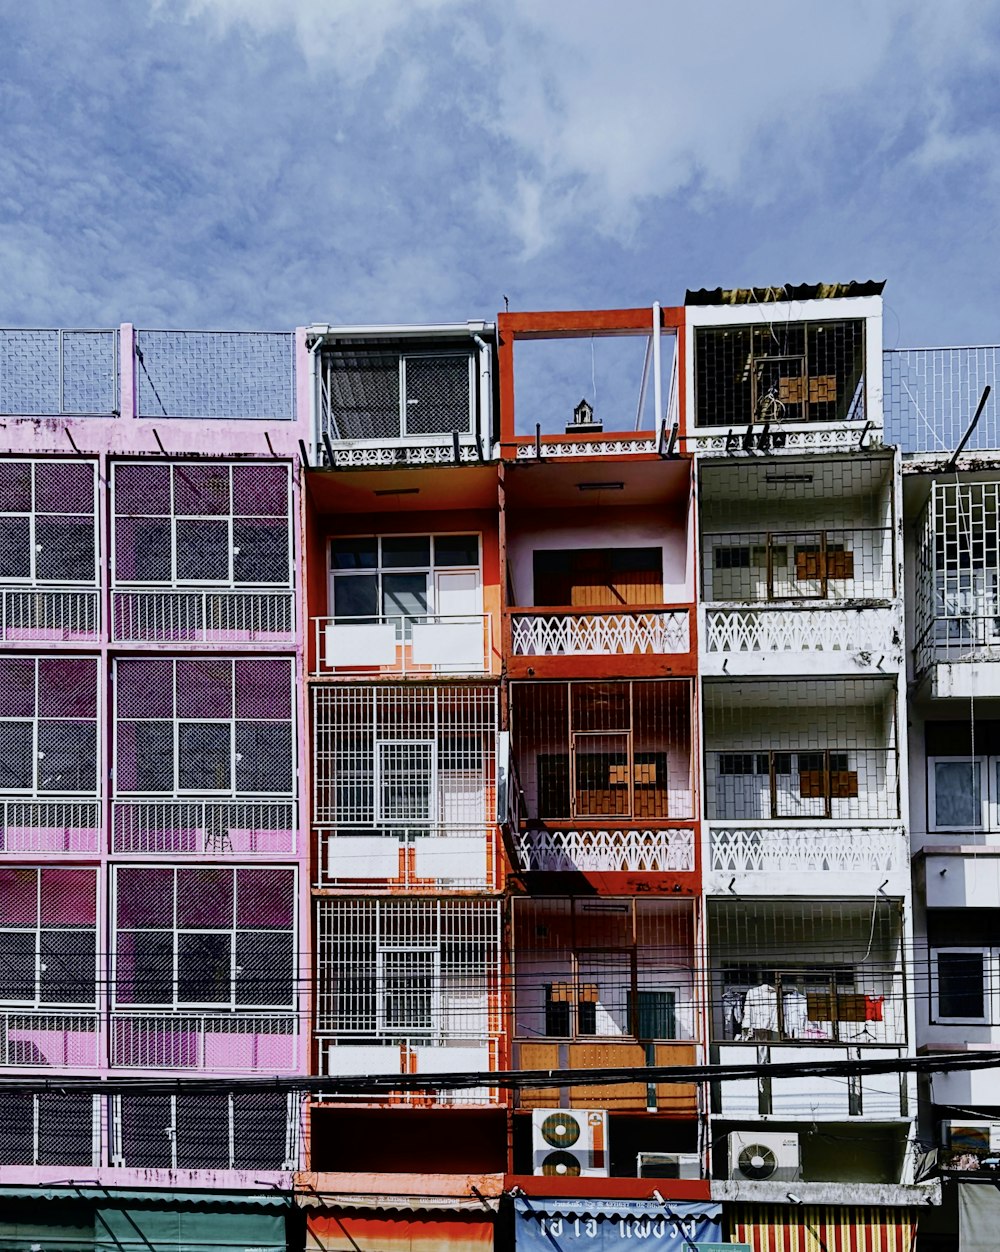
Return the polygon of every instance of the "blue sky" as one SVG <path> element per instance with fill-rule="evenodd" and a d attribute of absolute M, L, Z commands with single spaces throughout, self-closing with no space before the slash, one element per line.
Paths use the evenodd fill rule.
<path fill-rule="evenodd" d="M 403 321 L 492 317 L 508 295 L 512 310 L 681 302 L 686 287 L 886 277 L 886 346 L 1000 341 L 998 202 L 1000 198 L 1000 3 L 910 0 L 738 0 L 511 0 L 503 6 L 441 0 L 161 0 L 153 4 L 0 0 L 0 324 L 284 328 L 310 321 Z"/>

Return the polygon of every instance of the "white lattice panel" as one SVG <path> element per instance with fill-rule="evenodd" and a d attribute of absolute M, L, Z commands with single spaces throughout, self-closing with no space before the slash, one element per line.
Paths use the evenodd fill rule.
<path fill-rule="evenodd" d="M 513 615 L 511 621 L 513 655 L 535 656 L 550 655 L 597 655 L 686 653 L 691 645 L 687 609 L 665 612 L 630 612 L 533 615 Z"/>
<path fill-rule="evenodd" d="M 801 607 L 795 608 L 743 609 L 707 612 L 707 649 L 712 652 L 745 653 L 770 653 L 886 651 L 893 646 L 893 619 L 889 610 L 835 610 Z"/>
<path fill-rule="evenodd" d="M 537 829 L 520 832 L 515 838 L 519 863 L 524 871 L 691 872 L 695 869 L 693 832 L 688 829 L 653 830 L 550 830 Z"/>
<path fill-rule="evenodd" d="M 826 830 L 802 828 L 734 828 L 712 827 L 710 837 L 712 870 L 737 873 L 813 872 L 817 873 L 840 872 L 886 873 L 900 870 L 905 862 L 907 851 L 902 830 L 897 828 L 863 827 L 846 830 L 840 827 Z"/>

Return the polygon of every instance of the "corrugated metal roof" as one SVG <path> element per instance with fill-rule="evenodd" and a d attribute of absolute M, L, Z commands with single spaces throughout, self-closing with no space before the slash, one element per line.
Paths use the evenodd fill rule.
<path fill-rule="evenodd" d="M 690 306 L 727 304 L 738 305 L 769 303 L 794 300 L 825 299 L 881 295 L 885 285 L 885 280 L 852 280 L 845 283 L 815 283 L 789 284 L 743 289 L 704 289 L 686 291 L 685 304 Z"/>
<path fill-rule="evenodd" d="M 259 1208 L 288 1208 L 291 1202 L 290 1192 L 269 1192 L 257 1193 L 214 1191 L 195 1192 L 171 1190 L 145 1190 L 66 1183 L 35 1186 L 0 1186 L 0 1202 L 13 1200 L 50 1201 L 62 1200 L 93 1203 L 99 1206 L 118 1208 L 147 1207 L 165 1209 L 199 1209 L 211 1211 L 224 1211 L 234 1207 Z"/>
<path fill-rule="evenodd" d="M 301 1207 L 311 1209 L 330 1209 L 410 1214 L 424 1212 L 459 1212 L 477 1211 L 485 1216 L 495 1212 L 499 1204 L 499 1197 L 451 1196 L 411 1195 L 376 1195 L 345 1192 L 339 1193 L 299 1192 L 296 1196 L 296 1203 Z"/>

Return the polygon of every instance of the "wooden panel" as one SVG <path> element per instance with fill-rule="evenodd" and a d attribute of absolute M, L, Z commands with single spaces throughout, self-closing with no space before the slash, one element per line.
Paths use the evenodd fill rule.
<path fill-rule="evenodd" d="M 640 1067 L 645 1064 L 645 1049 L 638 1043 L 573 1043 L 569 1047 L 569 1066 L 574 1069 Z M 640 1083 L 571 1087 L 568 1093 L 570 1107 L 605 1108 L 617 1111 L 647 1108 L 647 1085 Z"/>
<path fill-rule="evenodd" d="M 656 1088 L 657 1111 L 680 1117 L 696 1117 L 698 1109 L 698 1097 L 697 1084 L 658 1084 Z M 656 1044 L 655 1049 L 655 1063 L 659 1066 L 690 1065 L 695 1064 L 695 1049 L 693 1044 Z"/>
<path fill-rule="evenodd" d="M 559 1043 L 522 1043 L 517 1045 L 516 1068 L 530 1070 L 551 1070 L 561 1068 L 562 1064 Z M 523 1089 L 518 1095 L 517 1102 L 520 1109 L 548 1108 L 559 1107 L 561 1103 L 561 1093 L 559 1088 Z"/>

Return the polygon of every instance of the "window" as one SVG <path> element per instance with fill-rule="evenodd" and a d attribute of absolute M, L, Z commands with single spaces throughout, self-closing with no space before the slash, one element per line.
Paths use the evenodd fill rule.
<path fill-rule="evenodd" d="M 97 696 L 98 662 L 92 658 L 8 656 L 0 658 L 0 792 L 41 796 L 66 795 L 94 795 L 97 791 Z"/>
<path fill-rule="evenodd" d="M 116 584 L 241 587 L 287 587 L 291 586 L 290 468 L 280 463 L 242 464 L 192 462 L 175 464 L 119 463 L 113 467 L 113 511 L 114 579 Z"/>
<path fill-rule="evenodd" d="M 1000 778 L 1000 757 L 938 757 L 928 757 L 927 765 L 929 826 L 931 830 L 987 830 L 995 826 L 997 783 Z M 987 794 L 990 782 L 994 783 L 992 796 Z"/>
<path fill-rule="evenodd" d="M 31 461 L 0 460 L 0 582 L 19 584 L 95 585 L 97 580 L 96 473 L 93 461 Z"/>
<path fill-rule="evenodd" d="M 331 585 L 330 592 L 331 615 L 341 623 L 373 624 L 384 619 L 397 624 L 397 637 L 409 639 L 413 619 L 454 614 L 461 616 L 481 613 L 479 535 L 468 534 L 392 536 L 332 539 L 330 546 Z"/>
<path fill-rule="evenodd" d="M 537 551 L 533 555 L 534 601 L 535 606 L 637 606 L 663 603 L 662 550 L 658 548 L 588 549 Z"/>
<path fill-rule="evenodd" d="M 785 817 L 829 818 L 842 815 L 845 806 L 836 802 L 857 800 L 861 792 L 858 767 L 878 773 L 878 761 L 866 759 L 878 755 L 871 751 L 857 750 L 850 752 L 830 750 L 802 751 L 789 750 L 766 752 L 720 752 L 709 755 L 709 769 L 715 768 L 714 802 L 709 801 L 710 816 L 721 820 L 763 819 Z"/>
<path fill-rule="evenodd" d="M 323 353 L 322 427 L 336 440 L 367 440 L 470 433 L 473 428 L 473 361 L 470 352 L 425 351 L 400 354 L 386 349 L 367 351 L 346 348 Z"/>
<path fill-rule="evenodd" d="M 931 950 L 931 1020 L 946 1024 L 951 1023 L 988 1024 L 996 1020 L 994 1008 L 998 949 L 966 948 L 942 949 Z"/>
<path fill-rule="evenodd" d="M 96 941 L 96 873 L 92 870 L 49 868 L 0 868 L 0 1003 L 41 1009 L 58 1006 L 93 1007 L 96 1001 L 97 958 Z"/>
<path fill-rule="evenodd" d="M 317 1032 L 342 1038 L 389 1041 L 414 1037 L 419 1040 L 480 1039 L 489 1034 L 491 1007 L 499 993 L 500 963 L 500 914 L 497 900 L 344 900 L 327 898 L 317 903 Z"/>
<path fill-rule="evenodd" d="M 279 1093 L 223 1093 L 211 1095 L 120 1095 L 113 1100 L 116 1163 L 128 1168 L 212 1170 L 217 1169 L 280 1170 L 290 1168 L 296 1161 L 296 1130 L 293 1098 Z"/>
<path fill-rule="evenodd" d="M 99 1164 L 99 1124 L 97 1099 L 91 1095 L 51 1092 L 34 1095 L 23 1092 L 0 1092 L 0 1166 L 71 1166 L 92 1167 Z"/>
<path fill-rule="evenodd" d="M 194 658 L 171 660 L 128 658 L 117 661 L 115 676 L 116 709 L 115 784 L 118 795 L 136 794 L 256 796 L 293 794 L 295 770 L 291 661 L 279 658 Z"/>
<path fill-rule="evenodd" d="M 289 868 L 216 868 L 180 869 L 144 867 L 118 869 L 116 883 L 115 1000 L 118 1007 L 213 1008 L 223 1010 L 295 1005 L 295 872 Z"/>

